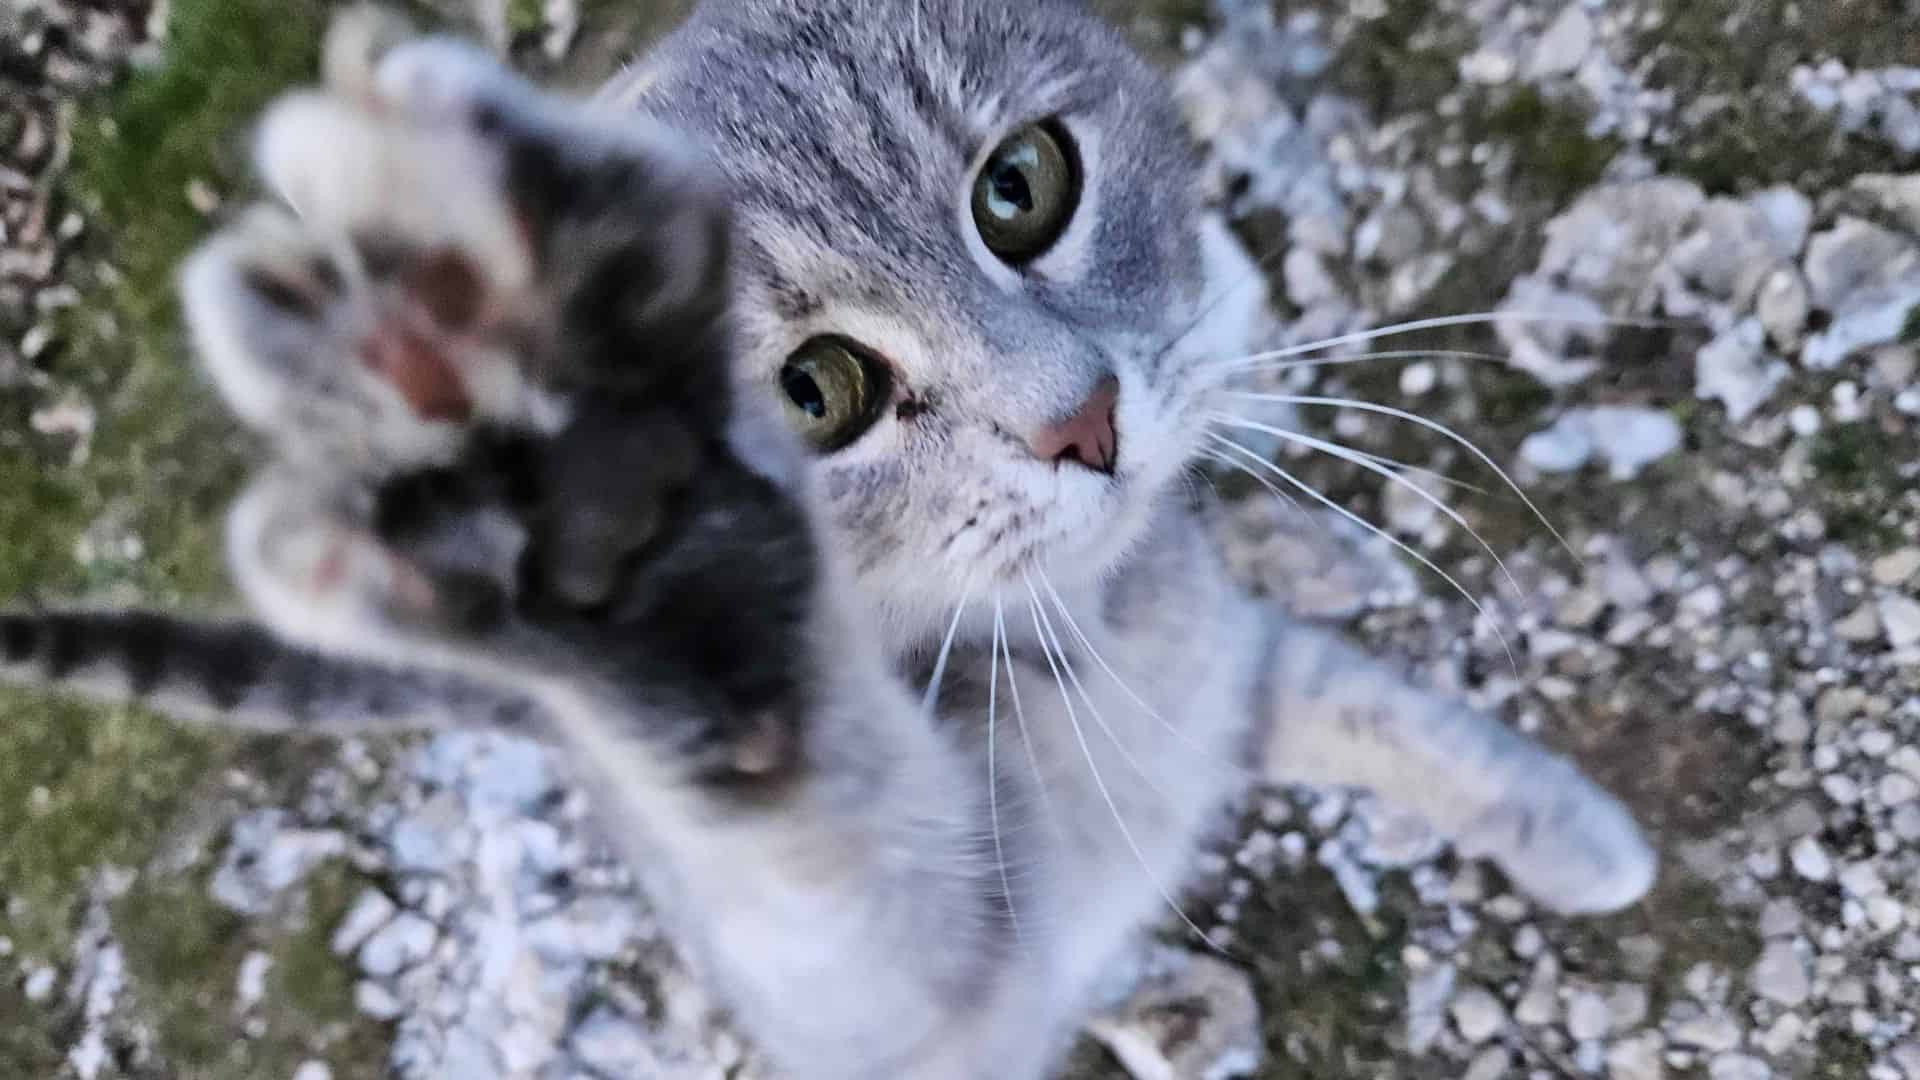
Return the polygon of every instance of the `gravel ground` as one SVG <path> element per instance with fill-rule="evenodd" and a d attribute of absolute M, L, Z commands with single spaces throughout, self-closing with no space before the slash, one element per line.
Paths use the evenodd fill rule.
<path fill-rule="evenodd" d="M 1249 583 L 1375 644 L 1573 755 L 1632 802 L 1662 844 L 1665 876 L 1646 904 L 1608 920 L 1550 918 L 1387 806 L 1335 792 L 1259 792 L 1185 904 L 1222 951 L 1200 952 L 1171 931 L 1123 983 L 1068 1069 L 1076 1077 L 1920 1079 L 1920 152 L 1920 10 L 1908 0 L 1436 0 L 1107 2 L 1174 71 L 1193 126 L 1211 150 L 1213 195 L 1271 278 L 1275 348 L 1431 316 L 1487 317 L 1326 355 L 1418 348 L 1435 354 L 1275 370 L 1275 386 L 1401 408 L 1456 429 L 1510 473 L 1567 541 L 1564 547 L 1473 453 L 1434 430 L 1378 413 L 1303 409 L 1303 430 L 1414 466 L 1397 477 L 1281 448 L 1280 463 L 1446 570 L 1466 595 L 1339 514 L 1289 509 L 1249 477 L 1221 475 L 1223 543 Z M 562 775 L 525 743 L 472 736 L 342 746 L 231 739 L 14 696 L 0 706 L 0 1076 L 556 1077 L 757 1075 L 754 1061 L 679 967 L 625 874 L 600 852 Z M 207 528 L 243 452 L 179 364 L 164 270 L 239 191 L 231 133 L 267 92 L 306 71 L 321 0 L 174 0 L 173 4 L 14 0 L 0 14 L 0 569 L 3 591 L 221 604 Z M 435 0 L 550 78 L 581 84 L 616 62 L 622 34 L 671 13 L 645 4 L 516 2 L 474 9 Z"/>

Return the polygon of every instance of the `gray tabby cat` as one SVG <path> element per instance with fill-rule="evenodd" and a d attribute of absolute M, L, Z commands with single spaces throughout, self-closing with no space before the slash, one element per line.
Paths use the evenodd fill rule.
<path fill-rule="evenodd" d="M 263 121 L 256 157 L 281 206 L 255 207 L 190 259 L 183 290 L 198 350 L 228 403 L 275 451 L 230 515 L 231 568 L 260 628 L 125 611 L 24 614 L 0 618 L 0 655 L 11 678 L 143 697 L 185 716 L 338 732 L 387 726 L 491 725 L 529 733 L 564 751 L 693 960 L 786 1073 L 804 1077 L 1036 1078 L 1058 1057 L 1101 973 L 1178 892 L 1195 849 L 1237 787 L 1257 778 L 1367 787 L 1414 810 L 1561 912 L 1617 910 L 1650 887 L 1655 858 L 1622 808 L 1562 759 L 1234 589 L 1216 556 L 1189 476 L 1224 396 L 1201 329 L 1248 264 L 1216 258 L 1220 233 L 1196 201 L 1196 159 L 1159 77 L 1074 0 L 715 0 L 591 104 L 547 98 L 458 44 L 416 40 L 382 51 L 368 21 L 349 22 L 330 50 L 327 89 L 287 97 Z"/>

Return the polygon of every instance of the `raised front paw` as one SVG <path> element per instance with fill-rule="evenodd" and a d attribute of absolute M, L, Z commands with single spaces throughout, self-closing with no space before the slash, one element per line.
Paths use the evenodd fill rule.
<path fill-rule="evenodd" d="M 188 320 L 200 353 L 232 410 L 267 439 L 277 459 L 234 508 L 229 537 L 236 578 L 264 618 L 281 633 L 323 649 L 488 671 L 513 666 L 591 670 L 601 682 L 640 681 L 740 713 L 792 696 L 790 659 L 815 568 L 809 530 L 789 492 L 734 454 L 727 326 L 727 218 L 715 186 L 677 138 L 629 115 L 605 116 L 537 92 L 472 48 L 435 39 L 383 47 L 368 23 L 348 21 L 330 41 L 327 88 L 290 95 L 269 110 L 256 141 L 258 167 L 279 203 L 252 208 L 195 254 L 182 275 Z"/>

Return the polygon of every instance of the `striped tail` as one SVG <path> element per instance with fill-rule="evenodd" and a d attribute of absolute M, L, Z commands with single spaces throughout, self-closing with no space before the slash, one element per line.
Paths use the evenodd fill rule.
<path fill-rule="evenodd" d="M 394 669 L 318 655 L 285 644 L 255 625 L 238 621 L 204 621 L 148 611 L 57 611 L 40 613 L 0 612 L 0 684 L 71 692 L 99 701 L 142 704 L 181 720 L 245 729 L 343 734 L 381 730 L 415 730 L 474 727 L 516 730 L 535 735 L 537 711 L 526 702 L 448 675 Z"/>

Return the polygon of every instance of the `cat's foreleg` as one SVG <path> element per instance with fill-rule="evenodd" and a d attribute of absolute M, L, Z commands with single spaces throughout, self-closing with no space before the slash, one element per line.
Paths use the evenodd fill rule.
<path fill-rule="evenodd" d="M 1262 736 L 1256 755 L 1257 767 L 1272 781 L 1367 788 L 1392 803 L 1420 814 L 1468 856 L 1490 856 L 1518 886 L 1544 904 L 1564 913 L 1607 913 L 1631 905 L 1649 890 L 1656 874 L 1656 855 L 1624 806 L 1583 774 L 1574 763 L 1468 706 L 1414 686 L 1402 674 L 1331 635 L 1275 611 L 1267 615 L 1266 660 L 1256 685 L 1255 707 Z"/>

